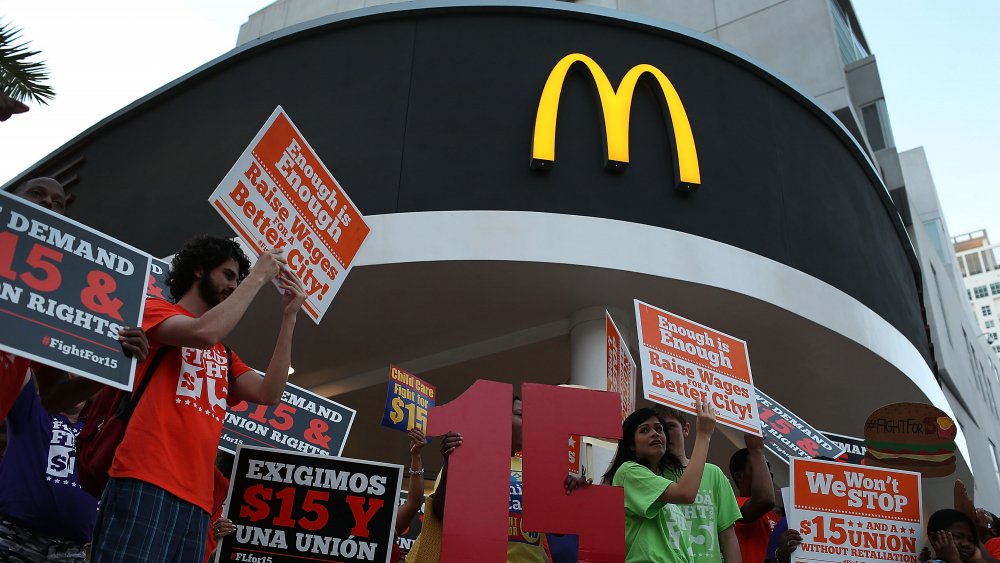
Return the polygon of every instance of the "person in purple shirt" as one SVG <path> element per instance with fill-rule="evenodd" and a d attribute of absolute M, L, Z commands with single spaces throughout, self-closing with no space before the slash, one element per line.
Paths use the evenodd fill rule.
<path fill-rule="evenodd" d="M 86 560 L 86 545 L 90 542 L 96 517 L 97 499 L 84 491 L 79 484 L 76 462 L 76 438 L 86 422 L 79 415 L 85 403 L 80 403 L 62 413 L 50 414 L 43 406 L 31 373 L 25 376 L 21 391 L 7 415 L 8 446 L 0 465 L 0 560 L 19 562 L 53 561 L 82 562 Z"/>

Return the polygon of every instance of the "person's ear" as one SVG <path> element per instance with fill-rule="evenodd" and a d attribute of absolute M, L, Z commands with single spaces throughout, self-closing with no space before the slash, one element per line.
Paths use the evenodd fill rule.
<path fill-rule="evenodd" d="M 198 279 L 202 278 L 204 274 L 204 269 L 201 267 L 196 267 L 194 270 L 194 276 L 197 280 Z"/>

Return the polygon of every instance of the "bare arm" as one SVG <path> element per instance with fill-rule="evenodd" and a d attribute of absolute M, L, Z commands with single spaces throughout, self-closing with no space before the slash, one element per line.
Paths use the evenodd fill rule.
<path fill-rule="evenodd" d="M 744 438 L 749 452 L 748 463 L 752 467 L 751 496 L 741 507 L 742 521 L 747 522 L 755 521 L 774 508 L 775 502 L 774 489 L 770 473 L 764 454 L 764 443 L 761 437 L 745 434 Z"/>
<path fill-rule="evenodd" d="M 723 558 L 726 563 L 742 563 L 742 559 L 740 547 L 734 526 L 731 526 L 718 534 L 720 548 Z"/>
<path fill-rule="evenodd" d="M 262 254 L 246 279 L 224 300 L 199 317 L 189 317 L 185 315 L 176 315 L 165 320 L 149 331 L 150 336 L 164 345 L 205 349 L 212 347 L 228 335 L 241 319 L 260 288 L 277 275 L 281 265 L 285 263 L 280 250 L 271 250 Z"/>
<path fill-rule="evenodd" d="M 686 469 L 677 482 L 667 487 L 658 500 L 672 504 L 690 504 L 695 501 L 703 474 L 711 438 L 715 428 L 716 418 L 711 405 L 695 400 L 695 407 L 698 413 L 697 420 L 696 441 Z"/>
<path fill-rule="evenodd" d="M 266 372 L 263 377 L 252 371 L 241 375 L 235 383 L 236 397 L 259 404 L 273 405 L 279 402 L 287 382 L 290 363 L 292 341 L 297 315 L 306 296 L 303 286 L 293 275 L 283 271 L 279 276 L 279 284 L 283 292 L 283 309 L 281 325 L 273 353 Z"/>
<path fill-rule="evenodd" d="M 418 428 L 414 428 L 409 431 L 410 439 L 410 478 L 407 499 L 397 512 L 396 525 L 396 533 L 401 534 L 417 514 L 424 499 L 424 486 L 422 456 L 422 449 L 427 443 L 423 432 Z"/>

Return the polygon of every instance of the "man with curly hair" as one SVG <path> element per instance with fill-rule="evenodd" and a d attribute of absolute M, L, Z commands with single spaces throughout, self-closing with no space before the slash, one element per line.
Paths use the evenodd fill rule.
<path fill-rule="evenodd" d="M 109 473 L 110 479 L 102 497 L 93 546 L 93 562 L 189 562 L 203 559 L 213 499 L 213 468 L 227 403 L 236 404 L 241 400 L 270 405 L 279 402 L 288 377 L 292 338 L 298 312 L 306 296 L 302 285 L 288 270 L 280 249 L 263 253 L 253 268 L 236 242 L 219 237 L 199 235 L 174 256 L 167 282 L 175 303 L 151 297 L 146 303 L 142 325 L 149 337 L 150 357 L 137 368 L 137 388 L 148 377 L 149 383 L 132 416 Z M 275 278 L 283 294 L 281 321 L 272 357 L 263 378 L 221 343 L 242 318 L 259 290 Z M 145 373 L 155 363 L 152 373 Z"/>

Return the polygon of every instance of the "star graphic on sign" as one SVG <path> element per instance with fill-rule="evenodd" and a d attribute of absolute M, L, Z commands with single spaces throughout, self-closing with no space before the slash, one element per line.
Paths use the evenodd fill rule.
<path fill-rule="evenodd" d="M 176 398 L 176 402 L 178 405 L 181 401 L 181 400 L 178 396 L 178 398 Z"/>
<path fill-rule="evenodd" d="M 186 400 L 184 401 L 185 405 L 191 405 L 191 404 L 190 400 Z"/>
<path fill-rule="evenodd" d="M 854 522 L 852 521 L 848 521 L 848 526 L 852 528 L 854 527 Z"/>
<path fill-rule="evenodd" d="M 51 476 L 46 476 L 47 481 L 51 481 L 52 480 Z"/>
<path fill-rule="evenodd" d="M 863 523 L 859 521 L 855 523 L 857 528 L 861 528 L 863 527 Z"/>
<path fill-rule="evenodd" d="M 571 435 L 568 440 L 568 445 L 572 447 L 573 446 L 575 446 L 576 442 L 574 438 Z"/>
<path fill-rule="evenodd" d="M 199 406 L 196 407 L 199 412 L 201 412 L 204 410 Z"/>

